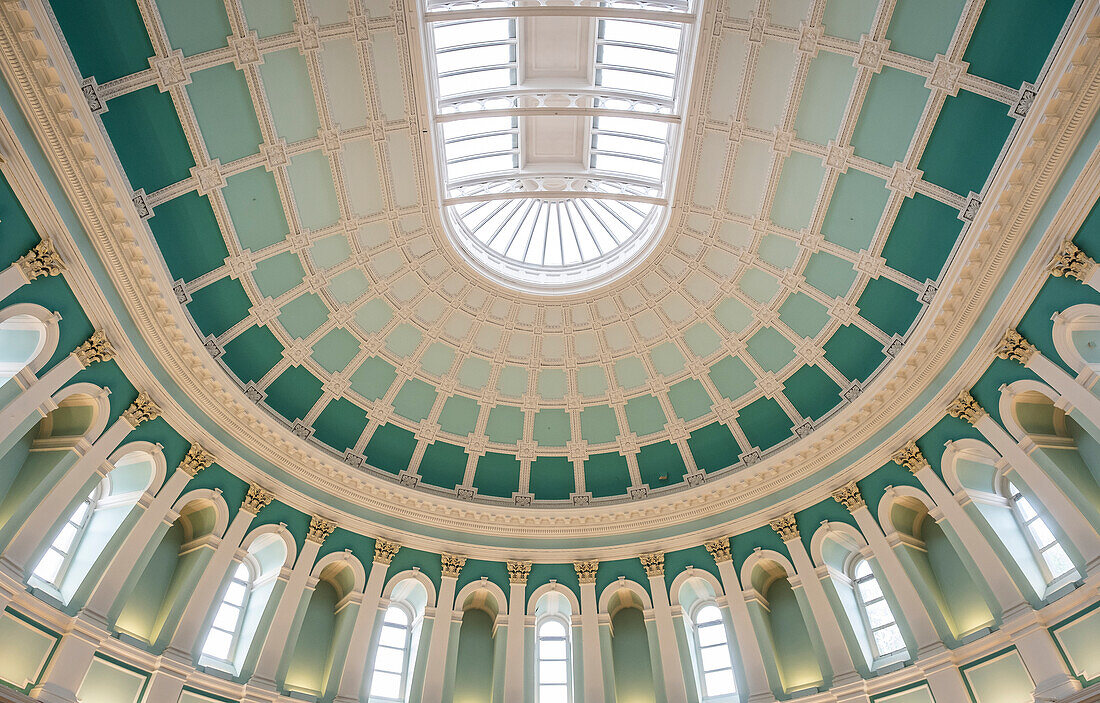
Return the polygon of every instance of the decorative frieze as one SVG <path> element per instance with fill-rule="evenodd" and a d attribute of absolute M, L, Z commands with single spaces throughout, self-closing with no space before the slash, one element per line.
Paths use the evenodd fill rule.
<path fill-rule="evenodd" d="M 1083 282 L 1092 274 L 1096 267 L 1096 262 L 1087 255 L 1071 241 L 1066 241 L 1047 269 L 1053 277 L 1073 277 Z"/>
<path fill-rule="evenodd" d="M 732 560 L 730 544 L 728 538 L 722 538 L 705 542 L 704 546 L 714 559 L 716 563 L 728 562 Z"/>
<path fill-rule="evenodd" d="M 857 509 L 867 506 L 858 487 L 854 481 L 853 481 L 832 492 L 833 499 L 840 503 L 850 512 L 854 513 Z"/>
<path fill-rule="evenodd" d="M 27 253 L 18 259 L 16 263 L 20 268 L 28 281 L 32 281 L 40 277 L 61 275 L 65 270 L 65 266 L 49 239 L 44 238 Z"/>
<path fill-rule="evenodd" d="M 251 483 L 244 501 L 242 502 L 241 509 L 250 513 L 256 515 L 274 499 L 274 494 L 255 483 Z"/>
<path fill-rule="evenodd" d="M 599 562 L 595 560 L 588 560 L 586 561 L 577 561 L 573 563 L 580 584 L 595 584 L 596 578 Z"/>
<path fill-rule="evenodd" d="M 973 425 L 980 419 L 988 414 L 972 396 L 968 391 L 963 391 L 956 398 L 947 408 L 947 412 L 952 416 L 964 420 Z"/>
<path fill-rule="evenodd" d="M 77 357 L 83 367 L 88 368 L 92 363 L 109 361 L 115 357 L 115 350 L 103 331 L 97 329 L 87 340 L 74 350 L 73 354 Z"/>
<path fill-rule="evenodd" d="M 373 562 L 387 565 L 391 564 L 393 559 L 401 547 L 398 543 L 379 538 L 375 542 L 374 557 Z"/>
<path fill-rule="evenodd" d="M 445 577 L 458 578 L 466 562 L 467 558 L 464 556 L 445 554 L 441 554 L 442 574 Z"/>
<path fill-rule="evenodd" d="M 657 552 L 640 555 L 639 558 L 647 576 L 651 578 L 664 575 L 664 554 L 661 552 Z"/>
<path fill-rule="evenodd" d="M 1036 347 L 1025 338 L 1015 329 L 1009 329 L 1000 342 L 995 352 L 998 357 L 1004 359 L 1010 359 L 1026 365 L 1037 351 Z"/>
<path fill-rule="evenodd" d="M 318 516 L 311 516 L 310 524 L 307 535 L 308 540 L 320 545 L 332 534 L 336 527 L 336 523 Z"/>
<path fill-rule="evenodd" d="M 127 410 L 123 412 L 122 417 L 134 427 L 138 427 L 142 422 L 155 419 L 161 415 L 161 409 L 151 399 L 147 393 L 142 390 L 137 397 Z"/>
<path fill-rule="evenodd" d="M 793 512 L 790 512 L 769 522 L 770 526 L 781 538 L 785 542 L 793 539 L 797 539 L 800 535 L 795 516 Z"/>
<path fill-rule="evenodd" d="M 509 576 L 509 582 L 512 584 L 526 584 L 532 567 L 531 562 L 521 561 L 508 561 L 507 565 Z"/>
<path fill-rule="evenodd" d="M 898 464 L 908 469 L 911 473 L 915 474 L 929 465 L 923 454 L 914 441 L 910 441 L 891 456 L 892 460 Z"/>
<path fill-rule="evenodd" d="M 179 468 L 193 477 L 200 471 L 208 467 L 213 463 L 214 459 L 213 455 L 206 451 L 203 447 L 196 443 L 192 443 L 184 458 L 179 464 Z"/>

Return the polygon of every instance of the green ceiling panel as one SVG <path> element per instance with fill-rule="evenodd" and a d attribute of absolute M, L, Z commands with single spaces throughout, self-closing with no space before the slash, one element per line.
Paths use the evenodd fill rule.
<path fill-rule="evenodd" d="M 800 368 L 788 378 L 785 384 L 784 393 L 802 416 L 817 420 L 839 403 L 841 388 L 823 371 L 818 366 L 807 365 Z"/>
<path fill-rule="evenodd" d="M 386 338 L 386 348 L 391 352 L 399 357 L 406 357 L 413 353 L 420 344 L 422 337 L 422 332 L 416 327 L 407 323 L 402 323 L 394 328 Z"/>
<path fill-rule="evenodd" d="M 702 384 L 697 379 L 689 378 L 669 387 L 668 397 L 674 411 L 682 420 L 691 421 L 706 414 L 712 409 L 713 403 Z"/>
<path fill-rule="evenodd" d="M 806 20 L 813 0 L 771 0 L 768 5 L 768 16 L 771 22 L 789 28 L 798 28 L 802 21 Z"/>
<path fill-rule="evenodd" d="M 170 95 L 159 91 L 157 87 L 151 86 L 118 97 L 110 101 L 107 112 L 101 114 L 101 119 L 120 161 L 133 188 L 150 193 L 188 178 L 195 163 Z"/>
<path fill-rule="evenodd" d="M 963 57 L 969 64 L 967 72 L 1018 89 L 1025 80 L 1034 83 L 1074 4 L 1074 0 L 999 0 L 985 3 Z"/>
<path fill-rule="evenodd" d="M 393 310 L 385 300 L 380 298 L 376 298 L 363 303 L 357 310 L 355 314 L 355 320 L 359 327 L 368 335 L 379 332 L 387 326 L 393 317 Z"/>
<path fill-rule="evenodd" d="M 490 364 L 485 360 L 477 357 L 468 357 L 463 362 L 457 375 L 459 383 L 468 388 L 474 390 L 479 390 L 483 388 L 487 382 L 490 374 L 491 368 Z"/>
<path fill-rule="evenodd" d="M 725 397 L 730 400 L 735 400 L 753 389 L 755 385 L 756 377 L 743 360 L 737 357 L 727 356 L 714 364 L 710 369 L 709 376 L 717 389 Z"/>
<path fill-rule="evenodd" d="M 291 250 L 258 262 L 253 273 L 253 278 L 257 285 L 262 296 L 276 298 L 302 283 L 304 276 L 304 270 L 297 254 Z"/>
<path fill-rule="evenodd" d="M 360 349 L 358 339 L 344 328 L 335 328 L 323 336 L 313 347 L 312 358 L 326 370 L 330 373 L 340 373 L 358 353 Z"/>
<path fill-rule="evenodd" d="M 522 439 L 524 418 L 522 410 L 516 406 L 498 405 L 490 409 L 486 429 L 486 433 L 490 440 L 497 443 L 514 444 Z"/>
<path fill-rule="evenodd" d="M 373 141 L 368 140 L 361 140 L 348 143 L 343 147 L 341 162 L 348 191 L 349 204 L 353 214 L 360 217 L 372 216 L 382 211 L 385 205 L 379 178 L 379 167 Z M 359 82 L 359 73 L 349 72 L 355 81 Z"/>
<path fill-rule="evenodd" d="M 889 198 L 886 182 L 877 177 L 855 169 L 850 169 L 845 173 L 840 175 L 822 225 L 822 233 L 825 239 L 855 252 L 869 248 Z"/>
<path fill-rule="evenodd" d="M 86 77 L 94 76 L 100 85 L 112 80 L 149 69 L 148 58 L 154 55 L 137 3 L 118 0 L 83 0 L 79 2 L 57 2 L 50 6 L 67 41 L 81 74 Z"/>
<path fill-rule="evenodd" d="M 765 371 L 776 373 L 786 366 L 795 356 L 794 345 L 775 329 L 770 327 L 764 327 L 755 333 L 747 342 L 747 348 L 749 353 Z"/>
<path fill-rule="evenodd" d="M 780 269 L 790 268 L 798 258 L 801 248 L 797 242 L 789 238 L 773 234 L 766 234 L 762 239 L 757 254 L 760 259 Z"/>
<path fill-rule="evenodd" d="M 379 469 L 396 475 L 402 470 L 407 469 L 416 447 L 416 439 L 412 432 L 391 424 L 386 424 L 376 429 L 373 434 L 365 449 L 367 462 Z"/>
<path fill-rule="evenodd" d="M 192 293 L 192 300 L 188 305 L 188 309 L 199 330 L 205 335 L 219 336 L 248 316 L 251 302 L 239 281 L 226 277 L 214 282 Z"/>
<path fill-rule="evenodd" d="M 449 490 L 462 483 L 468 456 L 462 447 L 441 441 L 437 441 L 428 445 L 421 460 L 418 472 L 424 482 Z"/>
<path fill-rule="evenodd" d="M 793 230 L 801 230 L 809 224 L 825 172 L 823 162 L 816 157 L 800 152 L 792 152 L 784 162 L 771 210 L 770 218 L 778 226 Z"/>
<path fill-rule="evenodd" d="M 819 51 L 817 56 L 811 62 L 794 126 L 797 137 L 824 146 L 836 139 L 856 75 L 856 69 L 850 57 L 826 51 Z"/>
<path fill-rule="evenodd" d="M 221 191 L 228 207 L 234 230 L 242 248 L 257 251 L 285 239 L 289 229 L 273 175 L 261 166 L 226 178 L 226 186 Z"/>
<path fill-rule="evenodd" d="M 351 389 L 369 401 L 373 401 L 383 397 L 395 381 L 397 376 L 395 368 L 385 360 L 379 357 L 368 357 L 349 378 Z"/>
<path fill-rule="evenodd" d="M 792 432 L 793 423 L 776 400 L 765 397 L 761 397 L 746 406 L 739 411 L 737 422 L 745 434 L 751 446 L 765 450 L 788 438 Z"/>
<path fill-rule="evenodd" d="M 456 435 L 467 436 L 476 429 L 480 408 L 476 400 L 462 395 L 452 395 L 445 403 L 438 419 L 441 428 L 445 431 Z"/>
<path fill-rule="evenodd" d="M 243 332 L 225 345 L 225 352 L 221 358 L 233 373 L 243 382 L 256 382 L 275 366 L 282 357 L 283 347 L 267 327 L 253 326 Z"/>
<path fill-rule="evenodd" d="M 437 396 L 434 387 L 419 379 L 407 379 L 393 400 L 393 407 L 397 414 L 413 422 L 420 422 L 428 417 Z"/>
<path fill-rule="evenodd" d="M 559 456 L 540 456 L 531 462 L 530 473 L 529 489 L 536 499 L 545 500 L 567 500 L 575 490 L 575 481 L 573 464 L 565 457 Z"/>
<path fill-rule="evenodd" d="M 1006 106 L 989 98 L 961 90 L 957 96 L 947 99 L 918 166 L 924 173 L 924 180 L 940 185 L 964 197 L 971 191 L 980 193 L 994 163 L 1014 123 L 1013 119 L 1007 115 Z"/>
<path fill-rule="evenodd" d="M 498 380 L 497 389 L 501 394 L 512 397 L 519 397 L 527 392 L 528 374 L 527 369 L 518 367 L 506 366 L 501 371 Z"/>
<path fill-rule="evenodd" d="M 678 446 L 667 441 L 663 441 L 641 447 L 637 457 L 641 482 L 653 488 L 657 488 L 675 484 L 681 482 L 687 470 L 683 457 Z"/>
<path fill-rule="evenodd" d="M 537 381 L 537 387 L 539 395 L 544 399 L 551 400 L 559 400 L 565 397 L 567 389 L 567 382 L 566 371 L 563 369 L 552 368 L 539 370 Z"/>
<path fill-rule="evenodd" d="M 369 281 L 361 270 L 354 268 L 349 268 L 331 279 L 327 286 L 328 292 L 341 303 L 351 303 L 366 294 L 369 288 Z"/>
<path fill-rule="evenodd" d="M 650 359 L 656 371 L 665 376 L 671 376 L 683 370 L 685 365 L 685 359 L 675 344 L 669 342 L 665 342 L 650 350 Z"/>
<path fill-rule="evenodd" d="M 808 261 L 803 273 L 807 282 L 822 292 L 832 297 L 842 297 L 846 295 L 856 278 L 856 272 L 851 263 L 826 252 L 820 251 L 813 254 Z"/>
<path fill-rule="evenodd" d="M 887 334 L 904 335 L 920 311 L 921 306 L 916 293 L 886 278 L 879 278 L 869 281 L 863 293 L 857 302 L 862 317 L 870 322 Z"/>
<path fill-rule="evenodd" d="M 732 333 L 740 332 L 750 325 L 753 319 L 753 313 L 745 304 L 735 298 L 726 298 L 715 308 L 714 315 L 715 319 L 728 331 Z"/>
<path fill-rule="evenodd" d="M 3 235 L 0 239 L 0 264 L 7 266 L 26 253 L 40 241 L 41 237 L 14 193 L 7 178 L 0 174 L 0 222 L 3 226 Z"/>
<path fill-rule="evenodd" d="M 789 295 L 779 309 L 779 319 L 793 331 L 801 336 L 808 338 L 815 338 L 830 320 L 828 309 L 806 294 L 801 292 L 796 292 Z"/>
<path fill-rule="evenodd" d="M 929 89 L 924 86 L 925 79 L 921 76 L 909 73 L 890 67 L 885 67 L 871 79 L 861 113 L 851 140 L 855 155 L 864 157 L 888 166 L 904 159 L 930 93 Z"/>
<path fill-rule="evenodd" d="M 192 106 L 210 156 L 218 159 L 223 164 L 257 153 L 263 140 L 244 74 L 234 68 L 233 64 L 224 64 L 190 74 L 193 81 L 186 88 Z"/>
<path fill-rule="evenodd" d="M 149 221 L 149 226 L 171 274 L 174 278 L 190 281 L 221 266 L 229 254 L 208 198 L 191 192 L 160 204 L 154 210 L 154 216 Z M 7 227 L 9 221 L 3 220 Z M 10 236 L 6 230 L 5 236 Z"/>
<path fill-rule="evenodd" d="M 598 444 L 614 442 L 620 433 L 615 411 L 610 406 L 598 405 L 591 405 L 583 408 L 580 412 L 580 420 L 581 438 L 591 444 Z"/>
<path fill-rule="evenodd" d="M 533 422 L 533 438 L 541 447 L 564 447 L 571 438 L 570 422 L 568 412 L 562 409 L 549 408 L 540 410 L 536 413 Z"/>
<path fill-rule="evenodd" d="M 351 255 L 352 251 L 346 236 L 341 233 L 317 240 L 309 250 L 309 257 L 315 265 L 322 269 L 328 269 L 347 260 Z"/>
<path fill-rule="evenodd" d="M 322 395 L 322 382 L 310 373 L 304 366 L 292 366 L 287 369 L 264 389 L 267 395 L 265 403 L 291 423 L 304 418 Z"/>
<path fill-rule="evenodd" d="M 698 429 L 691 433 L 687 441 L 688 446 L 696 465 L 699 469 L 708 473 L 725 468 L 737 462 L 742 449 L 728 427 L 716 422 Z"/>
<path fill-rule="evenodd" d="M 640 387 L 646 384 L 648 377 L 644 366 L 640 359 L 633 357 L 626 357 L 615 362 L 614 367 L 615 374 L 618 385 L 626 389 L 631 389 Z"/>
<path fill-rule="evenodd" d="M 954 208 L 921 194 L 917 194 L 912 198 L 904 201 L 881 253 L 889 266 L 922 282 L 926 280 L 937 280 L 944 265 L 961 231 L 963 224 Z"/>
<path fill-rule="evenodd" d="M 316 137 L 320 124 L 305 57 L 294 47 L 265 54 L 263 63 L 259 67 L 266 94 L 278 136 L 289 144 Z"/>
<path fill-rule="evenodd" d="M 186 57 L 227 46 L 227 37 L 233 33 L 226 13 L 224 0 L 189 0 L 185 3 L 174 0 L 157 0 L 156 4 L 172 47 L 180 49 Z"/>
<path fill-rule="evenodd" d="M 333 124 L 339 131 L 365 126 L 370 118 L 367 103 L 368 94 L 363 89 L 362 75 L 359 69 L 359 44 L 352 36 L 326 41 L 319 55 L 324 79 L 328 87 L 326 94 Z M 354 146 L 358 155 L 370 155 L 362 161 L 361 166 L 375 169 L 374 174 L 362 173 L 366 177 L 364 182 L 354 184 L 359 187 L 373 186 L 373 190 L 377 193 L 377 167 L 374 156 L 374 143 L 370 140 L 361 140 L 348 144 L 345 148 Z M 353 168 L 361 164 L 352 164 L 345 160 L 344 168 Z"/>
<path fill-rule="evenodd" d="M 451 347 L 441 342 L 433 342 L 423 354 L 420 361 L 421 367 L 427 372 L 436 376 L 446 376 L 454 364 L 455 354 L 455 350 Z"/>
<path fill-rule="evenodd" d="M 519 491 L 520 463 L 516 456 L 493 452 L 487 452 L 478 459 L 472 484 L 477 490 L 479 495 L 485 495 L 506 498 L 511 498 L 514 493 Z"/>
<path fill-rule="evenodd" d="M 320 151 L 311 151 L 293 157 L 286 169 L 292 187 L 294 199 L 302 226 L 308 229 L 320 229 L 336 223 L 341 215 L 332 177 L 329 159 Z"/>
<path fill-rule="evenodd" d="M 721 345 L 721 337 L 706 322 L 699 322 L 684 332 L 683 338 L 688 347 L 699 357 L 706 357 L 715 352 Z"/>
<path fill-rule="evenodd" d="M 578 389 L 581 395 L 585 397 L 598 397 L 602 396 L 607 392 L 608 386 L 607 376 L 603 367 L 593 366 L 582 366 L 577 369 L 577 379 Z"/>
<path fill-rule="evenodd" d="M 290 336 L 298 338 L 306 338 L 315 331 L 327 320 L 329 313 L 328 308 L 321 297 L 314 293 L 306 292 L 282 306 L 278 319 L 279 323 Z"/>
<path fill-rule="evenodd" d="M 653 433 L 662 430 L 667 420 L 657 398 L 651 395 L 641 395 L 628 400 L 625 405 L 625 414 L 631 431 L 641 436 Z"/>
<path fill-rule="evenodd" d="M 839 328 L 823 346 L 826 360 L 848 379 L 863 381 L 872 374 L 885 357 L 882 345 L 865 332 L 854 325 L 844 325 Z"/>
<path fill-rule="evenodd" d="M 738 284 L 741 290 L 748 296 L 757 302 L 766 305 L 775 297 L 781 287 L 779 281 L 772 275 L 760 269 L 754 268 L 749 268 L 742 275 Z"/>
<path fill-rule="evenodd" d="M 822 19 L 826 34 L 858 42 L 862 35 L 869 32 L 878 6 L 878 0 L 828 0 Z"/>
<path fill-rule="evenodd" d="M 946 54 L 966 0 L 897 0 L 886 36 L 891 41 L 890 50 L 932 61 L 936 54 Z"/>
<path fill-rule="evenodd" d="M 627 462 L 624 456 L 616 452 L 589 455 L 584 464 L 585 488 L 596 498 L 626 494 L 631 484 Z"/>
<path fill-rule="evenodd" d="M 260 38 L 268 37 L 293 31 L 296 17 L 293 0 L 240 0 L 249 29 L 256 30 Z"/>

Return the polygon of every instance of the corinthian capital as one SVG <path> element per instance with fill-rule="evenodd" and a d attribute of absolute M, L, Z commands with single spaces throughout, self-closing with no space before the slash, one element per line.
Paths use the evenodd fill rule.
<path fill-rule="evenodd" d="M 317 516 L 311 516 L 311 519 L 307 535 L 308 540 L 320 545 L 332 534 L 336 527 L 336 523 Z"/>
<path fill-rule="evenodd" d="M 797 539 L 800 535 L 794 513 L 790 512 L 775 519 L 770 522 L 770 526 L 781 538 L 785 542 L 793 539 Z"/>
<path fill-rule="evenodd" d="M 86 341 L 75 349 L 73 353 L 85 368 L 96 362 L 105 362 L 111 360 L 115 354 L 115 350 L 103 331 L 97 329 Z"/>
<path fill-rule="evenodd" d="M 210 466 L 215 458 L 200 445 L 193 443 L 178 467 L 193 477 L 200 471 Z"/>
<path fill-rule="evenodd" d="M 837 502 L 842 504 L 850 512 L 854 512 L 858 509 L 865 506 L 866 504 L 858 487 L 854 481 L 852 481 L 833 492 L 832 496 Z"/>
<path fill-rule="evenodd" d="M 1036 347 L 1014 329 L 1009 329 L 1003 337 L 995 351 L 996 355 L 1000 358 L 1013 360 L 1025 365 L 1037 351 Z"/>
<path fill-rule="evenodd" d="M 574 562 L 574 567 L 580 584 L 595 584 L 596 578 L 599 562 L 595 560 L 589 560 Z"/>
<path fill-rule="evenodd" d="M 722 538 L 705 542 L 704 546 L 714 559 L 716 563 L 720 563 L 732 560 L 730 544 L 728 538 Z"/>
<path fill-rule="evenodd" d="M 249 487 L 247 494 L 240 508 L 250 513 L 256 515 L 273 500 L 275 494 L 252 482 Z"/>
<path fill-rule="evenodd" d="M 507 564 L 509 575 L 509 582 L 513 584 L 526 584 L 532 567 L 531 562 L 521 561 L 509 561 Z"/>
<path fill-rule="evenodd" d="M 458 578 L 466 562 L 467 557 L 447 554 L 441 554 L 442 575 L 446 577 Z"/>
<path fill-rule="evenodd" d="M 1073 277 L 1084 282 L 1096 268 L 1096 262 L 1088 256 L 1071 241 L 1066 241 L 1049 266 L 1049 273 L 1056 277 Z"/>
<path fill-rule="evenodd" d="M 155 419 L 160 416 L 161 412 L 160 408 L 154 403 L 146 392 L 142 391 L 126 411 L 123 412 L 122 417 L 134 427 L 138 427 L 142 422 Z"/>
<path fill-rule="evenodd" d="M 639 558 L 648 577 L 662 576 L 664 573 L 664 554 L 659 552 L 640 555 Z"/>
<path fill-rule="evenodd" d="M 985 410 L 972 396 L 968 391 L 962 391 L 948 407 L 947 411 L 950 415 L 964 420 L 972 425 L 988 414 Z"/>
<path fill-rule="evenodd" d="M 910 441 L 891 456 L 892 460 L 898 464 L 907 468 L 910 472 L 915 474 L 929 464 L 914 441 Z"/>
<path fill-rule="evenodd" d="M 375 548 L 373 561 L 382 564 L 389 565 L 401 547 L 398 543 L 379 538 L 375 540 Z"/>
<path fill-rule="evenodd" d="M 66 270 L 64 265 L 49 239 L 43 239 L 26 254 L 18 259 L 16 263 L 20 268 L 28 282 L 44 276 L 57 276 Z"/>

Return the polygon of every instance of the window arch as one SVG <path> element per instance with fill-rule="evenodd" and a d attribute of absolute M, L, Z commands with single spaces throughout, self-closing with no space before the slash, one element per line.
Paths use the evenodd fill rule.
<path fill-rule="evenodd" d="M 731 696 L 736 693 L 735 677 L 729 648 L 728 635 L 721 611 L 714 602 L 705 601 L 698 604 L 691 614 L 691 625 L 693 644 L 699 664 L 702 700 L 710 700 Z"/>
<path fill-rule="evenodd" d="M 376 650 L 370 689 L 370 700 L 401 701 L 405 700 L 408 687 L 411 664 L 412 640 L 412 619 L 409 612 L 400 604 L 391 604 L 385 612 Z"/>
<path fill-rule="evenodd" d="M 548 614 L 538 621 L 536 627 L 536 657 L 537 699 L 538 703 L 568 703 L 572 700 L 571 691 L 571 656 L 570 627 L 568 621 L 556 614 Z"/>
<path fill-rule="evenodd" d="M 853 562 L 850 575 L 853 585 L 858 609 L 868 636 L 873 659 L 881 659 L 907 650 L 895 617 L 875 576 L 867 559 L 860 557 Z"/>
<path fill-rule="evenodd" d="M 1042 517 L 1029 500 L 1007 477 L 1004 482 L 1005 491 L 1014 517 L 1019 525 L 1045 579 L 1049 583 L 1073 571 L 1075 567 L 1066 552 Z"/>
<path fill-rule="evenodd" d="M 93 514 L 104 492 L 105 478 L 75 509 L 52 542 L 33 570 L 33 576 L 56 588 L 63 580 L 87 532 Z"/>
<path fill-rule="evenodd" d="M 224 594 L 202 648 L 202 654 L 224 662 L 232 661 L 235 657 L 236 649 L 239 642 L 245 618 L 244 617 L 253 588 L 254 576 L 251 568 L 245 561 L 238 565 Z"/>

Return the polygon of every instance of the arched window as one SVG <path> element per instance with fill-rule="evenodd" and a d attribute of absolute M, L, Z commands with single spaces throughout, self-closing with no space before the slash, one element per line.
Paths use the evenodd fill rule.
<path fill-rule="evenodd" d="M 242 562 L 237 568 L 221 602 L 204 644 L 202 654 L 226 662 L 233 660 L 236 647 L 239 641 L 245 612 L 252 589 L 252 573 L 247 564 Z"/>
<path fill-rule="evenodd" d="M 404 701 L 409 671 L 411 643 L 410 615 L 402 608 L 396 605 L 392 605 L 386 610 L 376 652 L 370 689 L 370 700 Z"/>
<path fill-rule="evenodd" d="M 556 617 L 546 617 L 537 625 L 537 679 L 538 703 L 567 703 L 571 702 L 570 687 L 570 659 L 571 655 L 568 624 Z"/>
<path fill-rule="evenodd" d="M 873 658 L 879 659 L 905 650 L 905 645 L 895 618 L 879 584 L 867 560 L 860 558 L 852 567 L 852 579 L 859 610 L 869 637 Z"/>
<path fill-rule="evenodd" d="M 694 640 L 702 679 L 701 684 L 703 699 L 707 700 L 731 695 L 735 693 L 735 682 L 726 629 L 721 612 L 717 606 L 712 603 L 705 603 L 696 609 L 692 619 Z"/>
<path fill-rule="evenodd" d="M 1020 525 L 1041 569 L 1048 583 L 1072 571 L 1074 567 L 1067 554 L 1045 522 L 1029 501 L 1011 481 L 1006 481 L 1007 491 L 1013 514 Z"/>
<path fill-rule="evenodd" d="M 75 510 L 33 570 L 33 575 L 52 586 L 60 584 L 84 536 L 102 492 L 102 484 L 99 484 Z"/>

